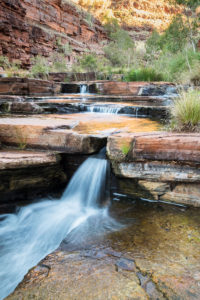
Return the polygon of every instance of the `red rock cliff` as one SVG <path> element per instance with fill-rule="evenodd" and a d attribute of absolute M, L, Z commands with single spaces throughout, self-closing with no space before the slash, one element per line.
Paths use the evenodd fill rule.
<path fill-rule="evenodd" d="M 98 44 L 101 40 L 105 39 L 106 35 L 99 21 L 95 20 L 90 24 L 87 20 L 87 15 L 82 11 L 77 9 L 77 7 L 66 0 L 0 0 L 0 55 L 5 55 L 14 60 L 20 60 L 24 66 L 29 65 L 30 63 L 30 58 L 36 55 L 50 56 L 53 51 L 57 49 L 57 38 L 61 38 L 63 44 L 69 42 L 74 52 L 83 52 L 87 49 L 95 50 L 96 53 L 100 52 L 101 50 Z"/>

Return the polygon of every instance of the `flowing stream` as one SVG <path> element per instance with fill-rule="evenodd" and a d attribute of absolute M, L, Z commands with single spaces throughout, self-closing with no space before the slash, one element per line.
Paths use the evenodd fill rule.
<path fill-rule="evenodd" d="M 94 113 L 93 112 L 108 114 L 118 114 L 122 107 L 116 106 L 112 105 L 114 106 L 109 105 L 111 106 L 95 105 L 89 105 L 86 107 L 86 111 Z"/>
<path fill-rule="evenodd" d="M 88 90 L 88 86 L 85 84 L 81 84 L 80 87 L 80 94 L 85 94 L 89 92 Z"/>
<path fill-rule="evenodd" d="M 101 201 L 106 199 L 105 193 L 106 185 L 107 162 L 102 153 L 92 157 L 84 162 L 73 177 L 60 200 L 51 201 L 47 200 L 20 208 L 16 214 L 5 214 L 0 216 L 1 220 L 0 227 L 0 299 L 3 299 L 11 293 L 21 281 L 30 268 L 34 266 L 47 255 L 59 247 L 60 244 L 64 239 L 66 244 L 70 245 L 79 244 L 86 241 L 92 236 L 98 237 L 107 232 L 119 229 L 121 225 L 109 216 L 108 209 L 108 205 L 101 205 Z"/>

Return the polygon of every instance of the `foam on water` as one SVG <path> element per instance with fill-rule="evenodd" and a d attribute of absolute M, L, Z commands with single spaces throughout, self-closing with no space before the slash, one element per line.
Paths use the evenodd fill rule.
<path fill-rule="evenodd" d="M 104 207 L 100 206 L 100 202 L 105 198 L 105 190 L 107 166 L 107 161 L 100 156 L 90 158 L 85 161 L 75 174 L 60 200 L 51 201 L 47 200 L 20 208 L 16 214 L 7 214 L 1 216 L 0 231 L 0 299 L 3 299 L 10 294 L 23 279 L 24 275 L 43 258 L 57 248 L 64 239 L 69 246 L 86 242 L 89 237 L 93 236 L 97 237 L 107 232 L 119 229 L 121 225 L 116 222 L 109 216 L 108 207 Z"/>

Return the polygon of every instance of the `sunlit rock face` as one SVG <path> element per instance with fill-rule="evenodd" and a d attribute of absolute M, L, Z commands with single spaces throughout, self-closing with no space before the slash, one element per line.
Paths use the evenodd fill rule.
<path fill-rule="evenodd" d="M 48 57 L 55 51 L 59 51 L 59 43 L 64 44 L 68 43 L 72 46 L 73 53 L 68 57 L 69 61 L 73 59 L 73 54 L 77 53 L 81 53 L 88 49 L 94 48 L 96 53 L 101 53 L 101 49 L 99 45 L 100 41 L 106 38 L 105 32 L 99 21 L 94 19 L 91 24 L 87 19 L 87 14 L 79 9 L 72 2 L 63 0 L 37 0 L 33 1 L 27 0 L 0 0 L 0 55 L 5 55 L 12 59 L 21 61 L 23 66 L 30 66 L 30 58 L 36 55 Z"/>
<path fill-rule="evenodd" d="M 145 39 L 146 35 L 153 29 L 156 29 L 160 31 L 166 28 L 170 23 L 173 17 L 180 11 L 180 7 L 176 7 L 172 6 L 168 0 L 141 0 L 135 1 L 127 0 L 129 1 L 111 0 L 98 0 L 100 1 L 92 0 L 72 0 L 76 3 L 88 10 L 89 9 L 98 18 L 103 22 L 111 18 L 116 18 L 121 24 L 129 27 L 134 31 L 138 33 L 135 38 L 141 39 Z"/>

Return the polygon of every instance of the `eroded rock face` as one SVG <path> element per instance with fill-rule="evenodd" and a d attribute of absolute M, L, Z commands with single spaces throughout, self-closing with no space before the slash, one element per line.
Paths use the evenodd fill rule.
<path fill-rule="evenodd" d="M 61 187 L 66 185 L 67 179 L 66 175 L 63 170 L 60 164 L 60 156 L 52 153 L 48 153 L 32 151 L 16 150 L 10 150 L 6 149 L 0 151 L 0 203 L 6 202 L 7 203 L 11 201 L 18 200 L 28 200 L 29 198 L 33 198 L 39 195 L 44 192 L 51 191 L 56 188 Z"/>
<path fill-rule="evenodd" d="M 152 133 L 120 134 L 109 137 L 107 148 L 108 155 L 112 162 L 114 172 L 117 176 L 134 180 L 137 184 L 136 185 L 146 191 L 150 192 L 150 198 L 160 201 L 168 201 L 196 206 L 200 206 L 200 172 L 199 168 L 200 156 L 200 134 L 182 134 L 163 132 Z M 131 189 L 130 183 L 130 193 L 136 194 Z M 131 188 L 135 189 L 135 183 L 133 183 Z"/>
<path fill-rule="evenodd" d="M 52 95 L 61 91 L 61 85 L 51 81 L 25 78 L 11 77 L 7 77 L 5 78 L 0 78 L 0 93 L 2 98 L 1 99 L 8 97 L 8 95 Z"/>
<path fill-rule="evenodd" d="M 146 83 L 148 82 L 128 82 L 106 81 L 104 82 L 97 82 L 96 84 L 96 88 L 98 92 L 98 93 L 106 95 L 123 95 L 130 96 L 128 95 L 143 96 L 162 96 L 166 94 L 173 93 L 177 93 L 176 89 L 173 84 L 164 82 Z"/>
<path fill-rule="evenodd" d="M 21 1 L 17 0 L 1 0 L 0 3 L 0 55 L 5 55 L 12 59 L 21 61 L 23 66 L 29 66 L 31 57 L 38 55 L 49 57 L 53 51 L 59 49 L 55 39 L 62 37 L 61 38 L 63 44 L 69 42 L 72 47 L 73 51 L 80 53 L 85 51 L 89 47 L 95 47 L 97 53 L 101 51 L 98 42 L 106 38 L 105 32 L 101 26 L 100 22 L 94 19 L 91 26 L 87 21 L 87 14 L 77 9 L 78 8 L 69 1 L 57 0 L 53 1 L 45 0 L 40 1 L 38 0 L 34 1 L 26 0 Z"/>

